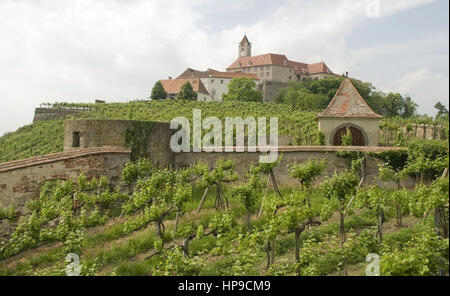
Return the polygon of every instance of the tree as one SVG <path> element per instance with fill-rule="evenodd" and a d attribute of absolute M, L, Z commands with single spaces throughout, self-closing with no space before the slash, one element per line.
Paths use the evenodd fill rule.
<path fill-rule="evenodd" d="M 445 105 L 443 105 L 439 100 L 434 106 L 434 108 L 438 110 L 437 117 L 444 116 L 448 116 L 449 112 Z"/>
<path fill-rule="evenodd" d="M 326 159 L 321 160 L 315 159 L 309 159 L 305 163 L 299 164 L 295 164 L 289 168 L 291 177 L 298 179 L 301 187 L 301 190 L 306 191 L 307 195 L 306 199 L 309 207 L 311 206 L 310 200 L 310 196 L 311 192 L 310 192 L 312 181 L 316 178 L 321 175 L 326 166 Z"/>
<path fill-rule="evenodd" d="M 297 81 L 289 82 L 287 86 L 279 89 L 276 99 L 276 103 L 283 103 L 293 105 L 298 108 L 316 111 L 317 108 L 324 109 L 332 99 L 336 93 L 345 77 L 341 77 L 337 78 L 333 77 L 327 77 L 327 78 L 315 80 Z M 382 112 L 382 101 L 385 96 L 381 91 L 377 91 L 372 85 L 371 83 L 363 82 L 351 78 L 352 83 L 367 103 L 376 113 L 381 114 Z"/>
<path fill-rule="evenodd" d="M 283 206 L 282 200 L 279 198 L 271 198 L 267 197 L 269 198 L 263 199 L 262 206 L 264 210 L 265 214 L 265 219 L 263 219 L 267 222 L 263 224 L 261 232 L 263 237 L 266 242 L 266 249 L 267 262 L 266 269 L 269 269 L 270 265 L 274 263 L 275 259 L 275 243 L 277 236 L 281 231 L 281 222 L 280 218 L 277 214 L 278 209 Z"/>
<path fill-rule="evenodd" d="M 151 99 L 154 100 L 163 100 L 167 98 L 167 93 L 164 89 L 160 81 L 157 81 L 154 85 L 151 94 Z"/>
<path fill-rule="evenodd" d="M 391 117 L 400 116 L 404 118 L 410 117 L 415 115 L 418 105 L 412 101 L 412 99 L 408 96 L 403 96 L 398 93 L 389 93 L 382 97 L 382 109 L 381 114 L 386 117 Z"/>
<path fill-rule="evenodd" d="M 180 91 L 177 96 L 178 99 L 183 100 L 196 100 L 198 95 L 197 92 L 194 91 L 191 84 L 188 81 L 182 85 Z"/>
<path fill-rule="evenodd" d="M 407 172 L 403 169 L 396 170 L 387 163 L 379 163 L 378 165 L 380 178 L 386 182 L 392 180 L 396 183 L 397 189 L 396 191 L 392 192 L 391 197 L 392 201 L 396 207 L 397 215 L 397 224 L 400 228 L 402 225 L 402 214 L 403 208 L 407 207 L 407 191 L 403 190 L 401 186 L 401 181 L 407 177 Z"/>
<path fill-rule="evenodd" d="M 442 265 L 445 264 L 448 273 L 448 247 L 449 243 L 448 239 L 442 239 L 434 233 L 427 230 L 420 233 L 407 242 L 402 246 L 396 246 L 383 250 L 380 260 L 381 276 L 425 276 L 429 275 L 433 276 L 442 275 Z"/>
<path fill-rule="evenodd" d="M 415 188 L 414 193 L 410 197 L 409 203 L 411 212 L 417 217 L 424 218 L 431 214 L 434 210 L 435 225 L 436 233 L 444 238 L 448 238 L 448 224 L 449 226 L 448 217 L 449 189 L 448 168 L 445 168 L 441 178 L 436 180 L 429 186 L 421 184 Z"/>
<path fill-rule="evenodd" d="M 267 175 L 267 179 L 265 192 L 263 198 L 258 216 L 258 218 L 260 218 L 262 214 L 263 207 L 264 201 L 267 196 L 268 191 L 269 187 L 269 181 L 271 182 L 274 190 L 282 199 L 282 195 L 278 187 L 273 170 L 281 161 L 282 159 L 282 155 L 280 155 L 277 160 L 277 161 L 270 163 L 259 163 L 258 166 L 259 171 L 264 174 Z"/>
<path fill-rule="evenodd" d="M 205 190 L 199 205 L 197 209 L 197 213 L 199 213 L 205 201 L 210 187 L 215 185 L 216 189 L 215 209 L 225 209 L 225 205 L 228 209 L 228 199 L 224 200 L 223 187 L 223 183 L 229 183 L 238 180 L 238 176 L 234 171 L 235 165 L 232 159 L 226 160 L 218 159 L 215 164 L 214 168 L 208 170 L 207 165 L 201 162 L 196 165 L 194 169 L 194 173 L 198 176 L 195 178 L 201 178 L 199 182 L 198 181 L 199 186 L 205 188 Z"/>
<path fill-rule="evenodd" d="M 366 189 L 359 190 L 356 197 L 356 203 L 359 208 L 366 208 L 370 211 L 377 216 L 377 232 L 380 245 L 382 242 L 382 226 L 385 221 L 384 207 L 388 198 L 385 193 L 381 191 L 379 187 L 372 186 Z"/>
<path fill-rule="evenodd" d="M 169 216 L 178 212 L 183 206 L 186 201 L 192 197 L 192 190 L 184 172 L 168 169 L 155 170 L 148 179 L 138 179 L 133 195 L 123 204 L 122 209 L 126 214 L 139 213 L 138 218 L 131 218 L 125 223 L 125 231 L 133 231 L 143 227 L 152 222 L 156 223 L 156 233 L 158 238 L 162 240 L 165 230 L 164 222 Z"/>
<path fill-rule="evenodd" d="M 315 94 L 303 87 L 301 82 L 290 82 L 287 87 L 280 89 L 280 90 L 276 98 L 276 103 L 282 103 L 291 105 L 296 108 L 303 110 L 314 111 L 318 111 L 324 109 L 328 105 L 329 99 L 326 95 L 322 94 Z"/>
<path fill-rule="evenodd" d="M 250 169 L 248 182 L 235 188 L 233 191 L 233 195 L 238 197 L 244 205 L 247 211 L 246 222 L 247 231 L 250 231 L 251 227 L 251 214 L 255 206 L 257 201 L 260 194 L 261 187 L 261 183 L 259 175 L 260 171 L 259 171 L 258 167 L 251 167 Z"/>
<path fill-rule="evenodd" d="M 415 174 L 419 176 L 421 185 L 427 178 L 433 180 L 437 178 L 442 171 L 448 166 L 448 143 L 436 140 L 423 140 L 419 141 L 416 141 L 410 144 L 408 148 L 408 160 L 404 171 L 409 174 Z"/>
<path fill-rule="evenodd" d="M 356 174 L 346 171 L 340 173 L 336 173 L 330 178 L 325 179 L 322 184 L 322 188 L 323 194 L 327 199 L 334 200 L 338 201 L 338 210 L 340 217 L 339 231 L 340 241 L 340 248 L 342 249 L 346 240 L 346 235 L 344 225 L 344 221 L 347 211 L 351 205 L 355 195 L 358 184 L 358 180 L 355 175 Z M 347 275 L 347 264 L 345 259 L 344 261 L 344 271 Z"/>
<path fill-rule="evenodd" d="M 412 101 L 411 97 L 407 95 L 404 98 L 404 103 L 402 117 L 404 118 L 408 118 L 413 116 L 417 113 L 416 112 L 418 105 Z"/>
<path fill-rule="evenodd" d="M 244 77 L 237 77 L 232 79 L 228 85 L 228 93 L 224 94 L 223 97 L 224 100 L 235 101 L 249 101 L 262 102 L 262 93 L 256 90 L 255 89 L 256 85 L 254 80 L 250 78 Z"/>
<path fill-rule="evenodd" d="M 303 82 L 290 82 L 286 87 L 280 88 L 276 98 L 277 103 L 283 103 L 292 105 L 298 108 L 309 110 L 313 110 L 317 108 L 321 109 L 325 108 L 334 96 L 345 77 L 333 78 L 335 77 L 329 77 L 324 79 L 301 81 Z M 415 116 L 418 105 L 407 95 L 403 96 L 397 93 L 390 93 L 386 94 L 381 91 L 376 89 L 371 83 L 358 81 L 360 80 L 351 79 L 352 83 L 363 98 L 372 109 L 375 112 L 386 117 L 400 116 L 406 118 Z"/>
<path fill-rule="evenodd" d="M 42 242 L 55 241 L 62 242 L 64 253 L 80 252 L 85 242 L 86 228 L 104 224 L 108 218 L 107 208 L 113 202 L 123 197 L 121 193 L 111 190 L 109 182 L 106 177 L 96 178 L 89 180 L 81 173 L 76 183 L 70 180 L 64 182 L 55 180 L 48 181 L 41 184 L 39 196 L 26 202 L 25 206 L 32 213 L 21 217 L 17 226 L 10 235 L 8 240 L 0 243 L 0 258 L 12 256 L 23 250 L 33 247 Z M 10 210 L 6 218 L 15 216 L 14 210 Z"/>
<path fill-rule="evenodd" d="M 314 214 L 310 206 L 305 205 L 303 201 L 305 200 L 304 193 L 300 192 L 292 195 L 286 199 L 286 207 L 282 213 L 280 220 L 287 229 L 288 233 L 294 233 L 295 243 L 295 261 L 297 264 L 297 274 L 300 274 L 300 270 L 298 269 L 300 260 L 300 237 L 301 233 L 305 230 L 307 226 L 314 225 L 321 225 L 320 221 L 314 220 Z"/>
<path fill-rule="evenodd" d="M 133 194 L 133 189 L 138 179 L 144 179 L 150 177 L 155 169 L 154 165 L 151 162 L 148 158 L 140 158 L 136 161 L 131 161 L 126 163 L 122 171 L 122 181 L 129 186 L 128 187 L 129 194 Z"/>
<path fill-rule="evenodd" d="M 384 114 L 388 117 L 393 117 L 401 114 L 403 99 L 403 97 L 398 93 L 388 93 L 388 94 L 384 99 L 383 110 L 384 108 Z"/>

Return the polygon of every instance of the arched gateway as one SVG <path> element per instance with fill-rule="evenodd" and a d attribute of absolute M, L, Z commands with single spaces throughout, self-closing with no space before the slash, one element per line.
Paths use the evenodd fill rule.
<path fill-rule="evenodd" d="M 366 141 L 364 136 L 361 130 L 355 127 L 351 126 L 347 127 L 343 127 L 338 129 L 335 133 L 333 139 L 333 145 L 336 146 L 341 146 L 342 144 L 342 136 L 346 134 L 347 133 L 347 129 L 349 129 L 352 135 L 352 146 L 366 146 Z"/>
<path fill-rule="evenodd" d="M 379 121 L 382 117 L 374 112 L 361 96 L 351 82 L 349 78 L 345 78 L 341 84 L 338 90 L 326 109 L 318 115 L 319 123 L 319 128 L 325 135 L 327 145 L 334 146 L 340 146 L 342 143 L 342 137 L 349 128 L 353 139 L 352 146 L 378 146 Z"/>

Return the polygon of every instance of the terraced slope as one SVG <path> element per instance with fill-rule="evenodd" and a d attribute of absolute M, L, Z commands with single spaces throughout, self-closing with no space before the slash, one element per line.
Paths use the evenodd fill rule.
<path fill-rule="evenodd" d="M 135 232 L 127 233 L 123 230 L 125 218 L 121 217 L 112 218 L 106 225 L 96 227 L 89 230 L 86 244 L 80 257 L 81 263 L 89 266 L 89 275 L 151 275 L 152 268 L 157 264 L 160 258 L 154 247 L 155 232 L 153 225 Z M 0 261 L 0 275 L 65 275 L 65 256 L 60 243 L 49 243 L 20 253 L 12 257 Z M 233 274 L 233 259 L 215 255 L 210 251 L 216 246 L 217 240 L 212 237 L 205 237 L 190 244 L 192 255 L 203 254 L 208 266 L 201 273 L 205 275 L 228 275 Z M 295 244 L 293 235 L 280 235 L 277 240 L 276 256 L 275 263 L 272 269 L 267 270 L 264 254 L 261 250 L 254 250 L 258 257 L 255 273 L 261 275 L 270 275 L 284 272 L 283 267 L 294 260 L 294 254 Z M 405 218 L 403 227 L 396 227 L 394 218 L 389 211 L 383 228 L 385 233 L 385 244 L 393 245 L 402 244 L 427 228 L 412 217 Z M 315 226 L 301 236 L 302 245 L 306 240 L 313 238 L 320 241 L 338 234 L 338 216 L 336 212 L 331 219 L 319 226 Z M 193 210 L 184 214 L 180 221 L 180 228 L 188 222 L 196 224 L 205 224 L 215 213 L 213 202 L 213 198 L 208 198 L 203 210 L 199 215 Z M 350 232 L 350 236 L 360 233 L 365 230 L 372 229 L 377 220 L 363 212 L 351 217 L 346 222 L 346 227 Z M 364 258 L 354 258 L 349 266 L 349 275 L 364 275 L 365 265 Z M 244 210 L 237 200 L 231 203 L 233 215 L 239 223 L 239 227 L 245 228 Z M 343 275 L 336 262 L 329 258 L 331 262 L 323 262 L 322 271 L 324 275 Z M 167 221 L 167 234 L 165 238 L 167 247 L 173 244 L 179 245 L 183 242 L 179 237 L 173 240 L 173 230 L 175 219 Z M 257 226 L 260 222 L 254 213 L 252 217 L 252 223 Z M 195 209 L 196 204 L 192 202 L 191 209 Z M 200 195 L 195 200 L 199 201 Z"/>
<path fill-rule="evenodd" d="M 141 102 L 103 104 L 88 104 L 91 110 L 80 115 L 81 118 L 96 119 L 122 119 L 152 121 L 169 122 L 175 117 L 183 116 L 192 121 L 192 109 L 202 109 L 202 119 L 212 115 L 222 119 L 226 117 L 240 117 L 245 118 L 250 116 L 255 117 L 278 117 L 279 133 L 292 135 L 297 144 L 306 145 L 320 145 L 321 138 L 317 127 L 316 114 L 311 112 L 303 112 L 288 105 L 272 103 L 268 104 L 249 102 L 208 102 L 186 101 L 147 101 Z M 0 162 L 15 160 L 63 151 L 64 120 L 51 120 L 49 121 L 39 121 L 21 128 L 16 131 L 3 135 L 0 139 Z M 78 104 L 67 104 L 72 107 Z"/>
<path fill-rule="evenodd" d="M 0 137 L 0 162 L 4 162 L 59 152 L 63 150 L 64 126 L 64 120 L 52 120 L 50 121 L 40 121 L 20 128 L 14 132 L 8 133 Z"/>

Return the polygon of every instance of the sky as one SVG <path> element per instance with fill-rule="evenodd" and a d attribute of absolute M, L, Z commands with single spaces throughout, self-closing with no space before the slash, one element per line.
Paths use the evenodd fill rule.
<path fill-rule="evenodd" d="M 449 0 L 443 0 L 189 0 L 154 1 L 134 0 L 0 0 L 0 136 L 32 122 L 35 107 L 47 102 L 93 102 L 98 99 L 114 102 L 148 98 L 154 83 L 169 76 L 176 77 L 189 67 L 200 70 L 211 68 L 224 71 L 237 57 L 239 43 L 245 33 L 252 44 L 252 55 L 271 53 L 284 54 L 291 60 L 307 63 L 324 61 L 337 74 L 349 71 L 349 76 L 370 82 L 380 90 L 408 95 L 419 105 L 418 112 L 435 115 L 434 104 L 439 101 L 449 106 Z"/>

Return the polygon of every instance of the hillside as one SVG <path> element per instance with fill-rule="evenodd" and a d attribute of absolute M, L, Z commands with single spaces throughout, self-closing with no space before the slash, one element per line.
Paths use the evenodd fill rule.
<path fill-rule="evenodd" d="M 124 103 L 96 104 L 56 103 L 46 107 L 61 108 L 83 108 L 91 110 L 80 114 L 79 118 L 90 119 L 120 119 L 170 122 L 174 117 L 183 116 L 192 121 L 192 109 L 202 109 L 202 119 L 211 116 L 215 116 L 223 120 L 226 117 L 274 117 L 278 117 L 279 135 L 291 135 L 294 145 L 321 145 L 323 140 L 317 125 L 317 112 L 307 112 L 287 104 L 273 103 L 239 102 L 235 101 L 221 102 L 208 102 L 168 100 L 166 101 L 144 101 Z M 20 128 L 14 132 L 8 133 L 0 137 L 0 162 L 4 162 L 63 151 L 64 120 L 50 120 L 43 122 L 37 122 Z M 413 124 L 436 126 L 443 126 L 443 130 L 437 134 L 443 134 L 445 140 L 448 134 L 448 120 L 434 120 L 426 115 L 407 118 L 396 117 L 383 119 L 380 123 L 380 143 L 384 145 L 393 145 L 397 143 L 398 131 L 405 129 L 400 136 L 408 141 L 414 138 L 418 130 L 413 128 Z"/>
<path fill-rule="evenodd" d="M 202 119 L 213 115 L 223 120 L 226 117 L 235 117 L 239 116 L 245 118 L 251 116 L 256 117 L 279 117 L 279 134 L 284 135 L 292 135 L 297 144 L 308 145 L 319 145 L 321 137 L 317 127 L 316 112 L 304 112 L 285 104 L 244 102 L 209 102 L 187 101 L 147 101 L 140 102 L 101 104 L 64 104 L 54 105 L 60 107 L 75 107 L 79 106 L 90 107 L 91 111 L 82 114 L 79 118 L 94 119 L 121 119 L 170 122 L 174 117 L 183 116 L 192 121 L 192 109 L 202 109 Z M 6 134 L 0 138 L 0 161 L 3 162 L 62 151 L 64 127 L 63 120 L 51 120 L 43 122 L 37 122 L 23 127 L 14 132 Z"/>
<path fill-rule="evenodd" d="M 39 198 L 29 200 L 25 205 L 31 215 L 20 216 L 14 207 L 0 208 L 0 223 L 4 220 L 17 224 L 12 233 L 0 242 L 0 275 L 66 275 L 66 254 L 76 253 L 81 259 L 81 275 L 365 275 L 367 253 L 380 254 L 381 275 L 437 275 L 448 269 L 448 218 L 444 207 L 448 202 L 448 179 L 443 168 L 448 167 L 448 147 L 444 141 L 424 140 L 408 148 L 407 159 L 399 158 L 397 153 L 377 155 L 387 161 L 379 174 L 382 179 L 399 178 L 391 165 L 401 169 L 399 176 L 415 175 L 425 182 L 414 188 L 406 187 L 406 182 L 399 182 L 404 188 L 395 191 L 383 185 L 359 187 L 359 164 L 363 161 L 361 157 L 348 164 L 354 169 L 318 180 L 324 174 L 326 160 L 312 159 L 289 167 L 291 176 L 298 179 L 298 186 L 280 186 L 278 190 L 266 183 L 272 166 L 252 166 L 244 179 L 236 175 L 236 164 L 231 161 L 218 160 L 212 169 L 201 162 L 178 170 L 154 167 L 145 159 L 126 165 L 122 172 L 121 185 L 113 188 L 106 177 L 88 179 L 83 173 L 71 181 L 46 181 L 40 187 Z M 168 101 L 92 105 L 92 110 L 82 114 L 81 118 L 167 121 L 176 116 L 191 117 L 192 108 L 204 109 L 203 118 L 213 115 L 226 116 L 279 116 L 281 134 L 297 132 L 302 141 L 319 135 L 314 113 L 303 113 L 278 104 L 236 103 L 207 103 Z M 1 137 L 1 143 L 5 145 L 4 157 L 18 158 L 34 153 L 47 153 L 62 150 L 63 120 L 38 122 Z M 434 230 L 434 214 L 443 212 L 442 223 L 437 221 L 438 235 Z M 348 154 L 343 157 L 354 157 L 359 154 Z M 430 183 L 437 177 L 445 177 Z"/>
<path fill-rule="evenodd" d="M 83 250 L 80 256 L 83 263 L 82 275 L 98 275 L 143 276 L 152 274 L 164 258 L 155 249 L 155 226 L 151 224 L 137 231 L 131 232 L 124 231 L 127 219 L 115 217 L 106 223 L 88 230 Z M 180 258 L 176 258 L 177 271 L 171 269 L 171 274 L 186 275 L 294 275 L 293 264 L 295 253 L 294 234 L 278 236 L 274 264 L 270 269 L 266 269 L 266 259 L 263 245 L 257 244 L 253 257 L 245 259 L 247 253 L 241 255 L 234 250 L 230 255 L 215 254 L 221 246 L 221 241 L 209 236 L 193 240 L 190 244 L 190 252 L 193 257 L 189 263 L 194 260 L 204 262 L 197 267 L 187 266 L 186 270 L 182 271 Z M 314 226 L 310 231 L 302 233 L 300 240 L 302 246 L 301 253 L 304 258 L 302 262 L 304 266 L 313 266 L 314 269 L 304 269 L 304 275 L 344 275 L 339 267 L 340 258 L 338 249 L 332 245 L 338 234 L 338 217 L 336 212 L 331 219 L 319 226 Z M 47 243 L 0 261 L 0 275 L 64 275 L 66 266 L 64 260 L 65 255 L 61 243 Z M 374 235 L 373 229 L 376 225 L 376 218 L 366 211 L 362 211 L 359 216 L 349 217 L 345 224 L 353 240 L 349 268 L 349 275 L 365 275 L 365 252 L 378 247 L 376 240 L 369 235 Z M 396 245 L 403 246 L 413 239 L 430 230 L 431 226 L 429 222 L 421 223 L 419 219 L 412 217 L 405 217 L 403 227 L 396 226 L 393 210 L 388 210 L 387 219 L 383 227 L 385 232 L 385 248 Z M 211 220 L 220 213 L 214 209 L 213 193 L 208 198 L 201 213 L 197 215 L 195 208 L 201 199 L 201 192 L 197 190 L 193 199 L 186 208 L 185 213 L 179 222 L 179 228 L 191 227 L 196 228 L 201 225 L 206 229 Z M 238 200 L 230 199 L 231 215 L 236 224 L 235 228 L 238 233 L 245 233 L 245 209 Z M 169 246 L 182 243 L 183 237 L 177 237 L 173 242 L 175 220 L 173 216 L 166 223 L 165 243 Z M 319 243 L 330 242 L 327 250 L 331 253 L 320 252 L 316 255 L 308 254 L 311 248 L 317 248 Z M 265 219 L 257 219 L 255 212 L 252 216 L 252 223 L 254 228 L 262 227 L 266 223 Z M 315 209 L 324 203 L 324 199 L 315 194 L 312 201 Z M 356 240 L 355 234 L 366 233 L 363 238 Z M 367 242 L 362 240 L 367 240 L 375 246 L 361 247 Z M 287 194 L 293 190 L 285 188 L 282 193 Z M 319 246 L 325 249 L 325 244 Z"/>
<path fill-rule="evenodd" d="M 223 179 L 222 175 L 203 170 L 195 185 L 185 178 L 187 172 L 197 175 L 202 170 L 200 165 L 183 173 L 153 168 L 145 161 L 127 165 L 123 172 L 124 182 L 130 185 L 130 194 L 118 192 L 109 188 L 107 179 L 86 180 L 83 175 L 74 183 L 48 182 L 41 190 L 39 199 L 27 204 L 33 215 L 22 218 L 11 236 L 0 244 L 0 275 L 66 275 L 66 257 L 69 252 L 79 254 L 82 275 L 315 275 L 365 275 L 366 255 L 370 253 L 380 254 L 381 275 L 435 275 L 448 268 L 448 238 L 440 238 L 434 230 L 431 200 L 444 200 L 448 194 L 448 179 L 441 179 L 428 186 L 421 185 L 414 190 L 394 190 L 375 187 L 359 188 L 355 194 L 358 179 L 354 176 L 350 185 L 342 184 L 349 193 L 358 195 L 344 221 L 339 219 L 339 201 L 327 194 L 326 188 L 344 175 L 338 175 L 316 187 L 305 190 L 298 187 L 281 187 L 281 199 L 271 187 L 267 196 L 263 196 L 264 178 L 251 179 L 243 186 L 235 184 L 223 186 L 223 194 L 228 206 L 218 206 L 215 185 L 206 195 L 205 203 L 201 202 L 204 190 L 213 178 Z M 302 170 L 318 169 L 316 175 L 320 174 L 319 164 L 313 161 L 296 168 Z M 256 181 L 257 186 L 250 192 L 251 200 L 244 199 L 244 189 Z M 341 230 L 346 232 L 343 247 L 338 246 Z M 217 162 L 215 169 L 222 171 L 229 164 Z M 79 198 L 79 209 L 74 208 L 73 196 Z M 370 205 L 380 201 L 382 212 Z M 263 213 L 259 219 L 258 210 L 262 205 Z M 347 194 L 344 200 L 347 205 L 351 196 Z M 51 223 L 55 218 L 58 222 L 55 226 Z M 174 204 L 182 210 L 176 212 Z M 282 210 L 273 212 L 274 207 Z M 400 201 L 402 212 L 398 211 Z M 317 222 L 306 228 L 313 221 Z"/>
<path fill-rule="evenodd" d="M 45 121 L 37 122 L 20 128 L 14 132 L 8 133 L 0 137 L 0 162 L 3 162 L 20 159 L 63 151 L 64 124 L 64 120 L 53 120 L 51 121 Z"/>

